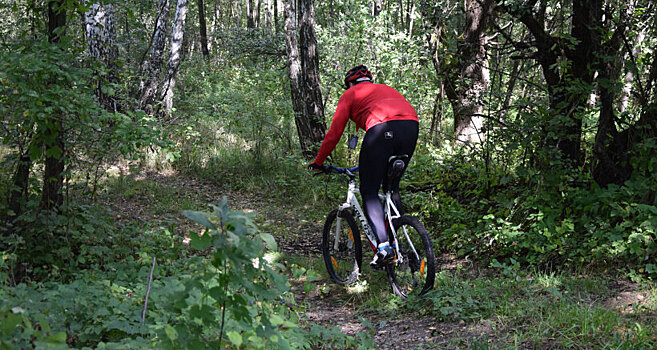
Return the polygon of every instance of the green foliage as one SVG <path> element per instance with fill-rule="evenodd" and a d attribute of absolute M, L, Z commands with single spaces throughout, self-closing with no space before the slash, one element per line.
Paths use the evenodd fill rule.
<path fill-rule="evenodd" d="M 138 158 L 150 144 L 165 147 L 169 143 L 163 140 L 154 119 L 141 112 L 109 113 L 98 106 L 92 87 L 95 82 L 93 65 L 89 62 L 80 60 L 72 42 L 67 39 L 56 45 L 42 38 L 18 40 L 0 51 L 0 115 L 4 115 L 0 133 L 3 143 L 12 154 L 3 161 L 11 168 L 16 168 L 17 159 L 23 154 L 29 155 L 33 165 L 43 164 L 45 157 L 61 158 L 65 164 L 68 178 L 74 177 L 74 170 L 82 170 L 97 177 L 102 162 L 114 160 L 121 156 Z M 32 173 L 31 187 L 38 193 L 38 174 Z M 63 144 L 55 143 L 57 138 L 63 139 Z"/>
<path fill-rule="evenodd" d="M 634 177 L 623 186 L 610 185 L 606 188 L 598 188 L 588 177 L 556 166 L 549 174 L 530 167 L 518 167 L 515 173 L 509 174 L 498 168 L 486 168 L 476 159 L 463 154 L 442 151 L 434 154 L 417 154 L 407 176 L 406 202 L 421 215 L 434 234 L 434 244 L 439 248 L 453 251 L 463 256 L 496 258 L 506 263 L 543 266 L 566 265 L 576 266 L 617 264 L 634 270 L 652 278 L 656 277 L 653 259 L 657 251 L 657 233 L 654 219 L 657 208 L 654 197 L 655 176 L 645 170 L 637 171 Z M 637 163 L 651 168 L 650 155 L 646 161 Z"/>
<path fill-rule="evenodd" d="M 0 51 L 0 113 L 6 117 L 10 127 L 3 136 L 4 143 L 25 149 L 33 160 L 41 158 L 43 152 L 60 157 L 64 151 L 54 144 L 54 135 L 64 132 L 54 121 L 69 122 L 64 129 L 68 129 L 73 124 L 87 123 L 99 112 L 99 108 L 95 103 L 91 89 L 84 83 L 90 80 L 92 71 L 69 63 L 77 61 L 75 55 L 61 47 L 43 40 L 24 40 L 17 43 L 8 51 L 4 50 Z"/>
<path fill-rule="evenodd" d="M 34 344 L 38 346 L 113 348 L 216 348 L 227 345 L 233 348 L 314 348 L 320 345 L 338 348 L 359 348 L 373 342 L 368 332 L 355 338 L 346 336 L 334 328 L 314 326 L 308 330 L 300 327 L 299 311 L 289 287 L 283 266 L 267 259 L 267 249 L 276 249 L 276 242 L 270 234 L 260 232 L 247 214 L 228 210 L 225 199 L 210 212 L 186 211 L 185 215 L 203 228 L 203 234 L 192 234 L 191 246 L 201 250 L 206 257 L 196 256 L 189 257 L 180 237 L 171 237 L 166 230 L 151 233 L 106 227 L 107 232 L 87 235 L 85 242 L 96 235 L 107 236 L 102 245 L 107 249 L 88 253 L 94 246 L 81 247 L 78 259 L 84 257 L 90 264 L 88 270 L 79 264 L 71 282 L 39 282 L 0 289 L 0 317 L 4 319 L 0 342 L 8 348 L 21 348 Z M 153 257 L 157 260 L 144 323 L 142 319 L 142 309 Z"/>
<path fill-rule="evenodd" d="M 133 261 L 138 252 L 163 258 L 174 259 L 179 257 L 180 250 L 158 250 L 145 244 L 144 239 L 148 240 L 150 244 L 156 244 L 164 246 L 174 246 L 181 243 L 181 239 L 174 236 L 165 228 L 146 230 L 133 225 L 117 225 L 101 210 L 92 206 L 75 203 L 63 206 L 60 213 L 39 210 L 38 203 L 36 200 L 29 202 L 27 210 L 14 221 L 12 234 L 1 238 L 2 246 L 7 248 L 3 252 L 3 262 L 0 266 L 0 273 L 8 276 L 7 283 L 15 284 L 27 279 L 34 281 L 50 281 L 57 280 L 68 281 L 76 275 L 77 271 L 91 269 L 110 270 L 114 261 Z"/>
<path fill-rule="evenodd" d="M 0 334 L 0 345 L 1 349 L 30 348 L 69 349 L 66 343 L 67 337 L 66 332 L 53 333 L 48 323 L 42 316 L 34 323 L 25 315 L 25 310 L 20 307 L 14 307 L 9 310 L 5 309 L 5 304 L 0 310 L 0 317 L 3 325 Z M 18 326 L 23 331 L 15 335 L 14 330 Z"/>
<path fill-rule="evenodd" d="M 222 158 L 228 153 L 239 152 L 246 161 L 245 154 L 259 162 L 271 156 L 278 157 L 297 151 L 297 144 L 289 95 L 289 83 L 285 82 L 286 77 L 285 73 L 273 69 L 268 63 L 256 64 L 249 62 L 230 62 L 238 67 L 225 67 L 208 66 L 196 71 L 186 79 L 186 90 L 182 92 L 178 113 L 190 116 L 183 121 L 181 127 L 172 132 L 181 151 L 181 158 L 176 165 L 180 168 L 202 166 L 214 158 Z"/>

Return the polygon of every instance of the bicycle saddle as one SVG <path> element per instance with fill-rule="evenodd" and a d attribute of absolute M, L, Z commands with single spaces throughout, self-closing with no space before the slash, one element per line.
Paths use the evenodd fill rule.
<path fill-rule="evenodd" d="M 394 155 L 388 158 L 388 169 L 387 174 L 389 178 L 394 178 L 400 175 L 405 168 L 409 158 L 409 156 L 405 154 L 400 155 Z"/>

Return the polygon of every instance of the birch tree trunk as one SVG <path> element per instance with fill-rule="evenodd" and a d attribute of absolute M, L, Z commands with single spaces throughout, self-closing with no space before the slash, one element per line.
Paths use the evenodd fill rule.
<path fill-rule="evenodd" d="M 169 116 L 173 107 L 173 102 L 174 90 L 176 82 L 176 76 L 182 57 L 182 50 L 187 9 L 187 0 L 178 0 L 174 21 L 171 41 L 170 56 L 167 65 L 167 77 L 164 83 L 162 96 L 163 98 L 163 108 L 164 106 L 163 116 Z"/>
<path fill-rule="evenodd" d="M 299 44 L 297 40 L 296 19 L 292 2 L 295 0 L 287 0 L 285 4 L 285 20 L 286 42 L 293 110 L 295 114 L 295 120 L 302 152 L 308 157 L 312 157 L 314 153 L 312 146 L 322 141 L 326 130 L 324 122 L 324 110 L 321 95 L 318 67 L 317 45 L 314 28 L 314 8 L 311 0 L 299 0 L 300 7 L 299 12 L 301 53 L 299 49 Z"/>
<path fill-rule="evenodd" d="M 141 109 L 150 114 L 154 114 L 159 83 L 161 79 L 163 60 L 163 55 L 166 44 L 166 27 L 168 26 L 169 14 L 169 0 L 160 0 L 159 6 L 158 17 L 151 42 L 151 46 L 149 59 L 145 61 L 142 70 L 142 79 L 140 83 L 139 93 Z"/>
<path fill-rule="evenodd" d="M 87 38 L 89 53 L 90 56 L 95 58 L 107 68 L 107 75 L 103 76 L 96 70 L 96 86 L 94 90 L 100 104 L 105 110 L 113 112 L 117 111 L 117 105 L 116 100 L 113 95 L 103 92 L 103 83 L 110 84 L 115 82 L 117 69 L 116 60 L 118 56 L 118 49 L 114 41 L 114 25 L 112 4 L 110 3 L 103 5 L 99 3 L 94 3 L 85 14 L 85 27 Z"/>

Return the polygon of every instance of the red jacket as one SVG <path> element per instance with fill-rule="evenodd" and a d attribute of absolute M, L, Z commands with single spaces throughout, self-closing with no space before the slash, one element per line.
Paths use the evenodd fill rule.
<path fill-rule="evenodd" d="M 409 102 L 398 92 L 393 88 L 383 84 L 375 84 L 368 82 L 362 82 L 346 90 L 340 98 L 329 130 L 326 134 L 314 163 L 321 165 L 334 149 L 340 139 L 349 120 L 353 120 L 359 128 L 366 130 L 381 123 L 393 120 L 418 120 L 416 112 Z"/>

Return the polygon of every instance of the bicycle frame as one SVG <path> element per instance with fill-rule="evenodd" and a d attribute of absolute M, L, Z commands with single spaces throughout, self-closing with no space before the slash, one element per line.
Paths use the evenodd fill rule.
<path fill-rule="evenodd" d="M 377 246 L 376 241 L 376 237 L 372 229 L 367 220 L 356 195 L 357 193 L 361 193 L 356 185 L 353 174 L 347 168 L 342 172 L 349 175 L 349 182 L 346 201 L 342 204 L 338 206 L 338 211 L 341 212 L 348 209 L 353 208 L 355 214 L 362 227 L 369 244 L 374 254 L 376 254 Z M 401 216 L 392 199 L 392 193 L 389 191 L 384 194 L 379 194 L 379 198 L 385 203 L 384 210 L 387 225 L 392 237 L 388 237 L 392 242 L 393 248 L 397 251 L 398 243 L 397 233 L 394 228 L 393 221 Z M 419 255 L 416 250 L 405 227 L 403 233 L 416 257 L 419 259 Z M 341 218 L 337 215 L 336 224 L 336 232 L 341 232 Z M 401 254 L 396 254 L 394 263 L 402 263 L 404 258 Z M 334 240 L 334 247 L 337 251 L 339 244 L 339 235 L 336 234 Z M 333 168 L 339 171 L 343 169 Z M 350 248 L 351 242 L 347 242 Z"/>

